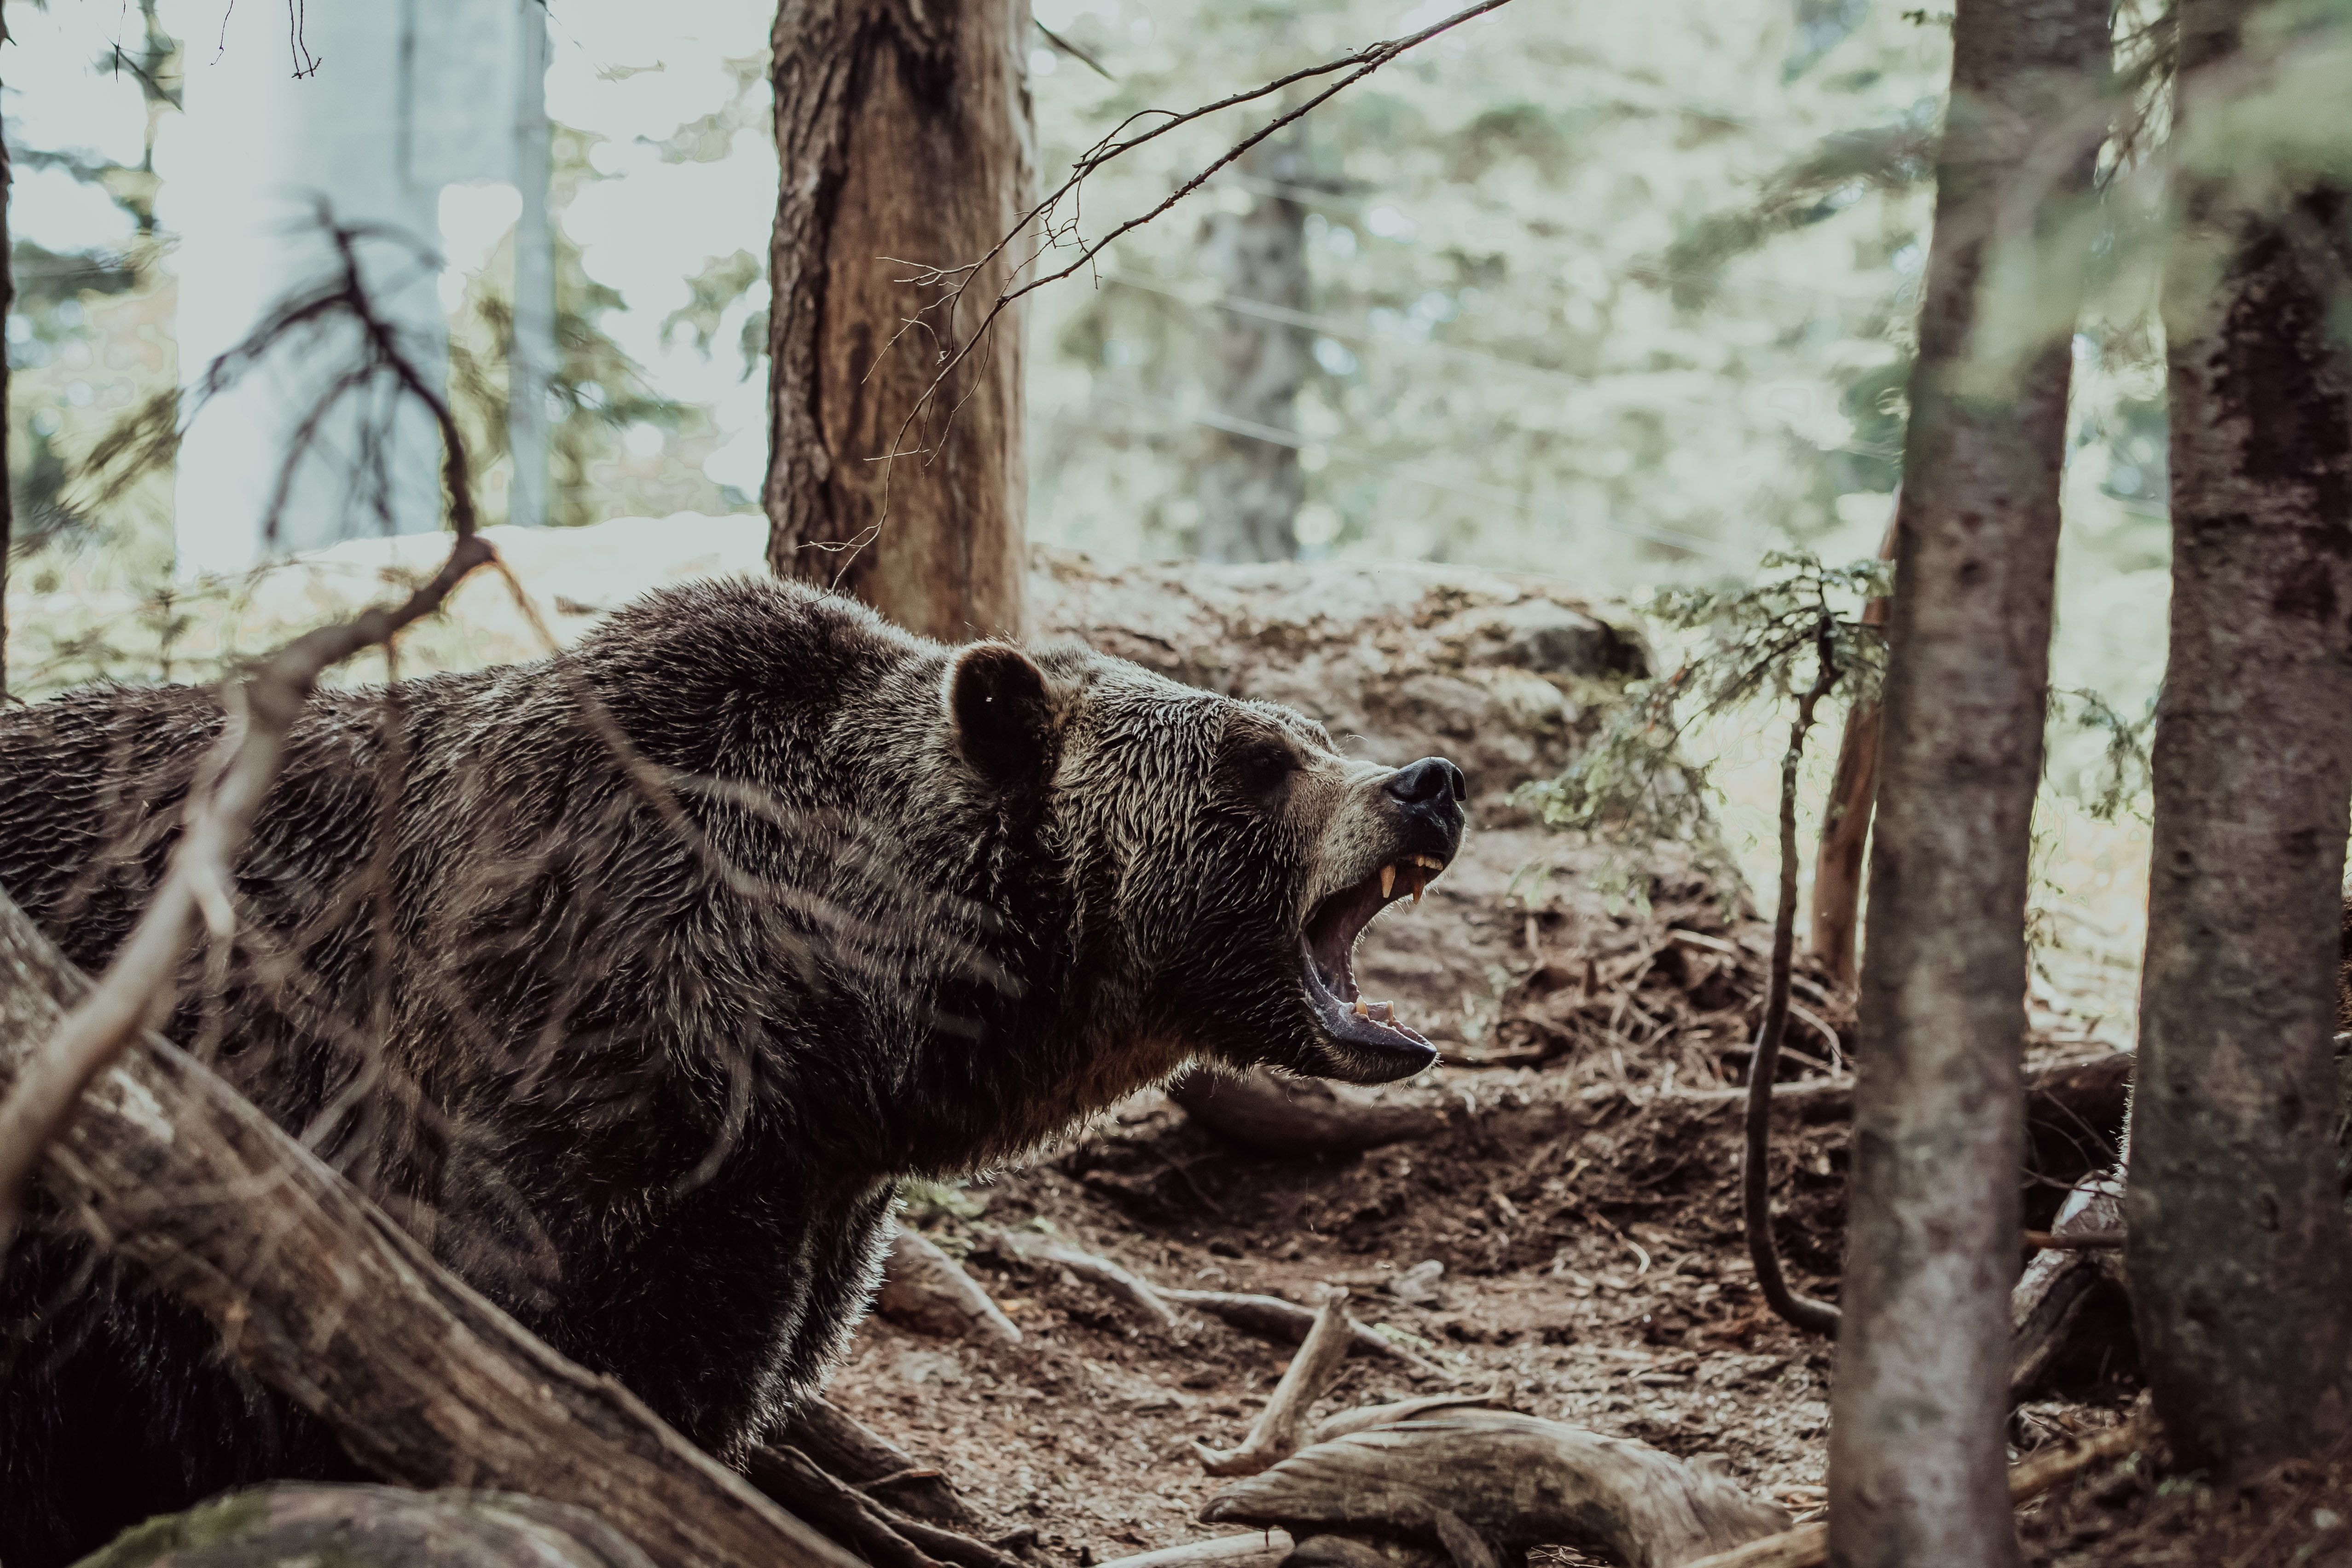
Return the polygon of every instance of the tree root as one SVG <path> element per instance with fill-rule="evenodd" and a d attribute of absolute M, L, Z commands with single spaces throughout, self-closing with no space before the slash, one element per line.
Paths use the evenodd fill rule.
<path fill-rule="evenodd" d="M 1239 1449 L 1216 1450 L 1196 1442 L 1193 1448 L 1206 1473 L 1219 1477 L 1255 1475 L 1294 1454 L 1299 1448 L 1300 1431 L 1309 1410 L 1338 1375 L 1349 1353 L 1351 1323 L 1345 1311 L 1346 1291 L 1334 1291 L 1322 1305 L 1307 1337 Z"/>
<path fill-rule="evenodd" d="M 875 1305 L 883 1315 L 928 1333 L 1011 1345 L 1022 1343 L 1022 1333 L 954 1260 L 916 1231 L 901 1229 L 893 1237 L 885 1262 L 884 1281 Z"/>
<path fill-rule="evenodd" d="M 767 1445 L 753 1450 L 746 1469 L 747 1479 L 762 1492 L 858 1553 L 874 1568 L 1028 1568 L 1021 1560 L 971 1536 L 911 1518 L 826 1471 L 797 1448 Z"/>
<path fill-rule="evenodd" d="M 1246 1332 L 1285 1343 L 1297 1343 L 1304 1341 L 1315 1322 L 1316 1312 L 1276 1297 L 1261 1294 L 1167 1289 L 1159 1292 L 1170 1301 L 1191 1305 Z M 1359 1322 L 1351 1327 L 1350 1354 L 1373 1354 L 1401 1361 L 1421 1374 L 1452 1380 L 1455 1375 L 1388 1339 Z"/>
<path fill-rule="evenodd" d="M 1378 1098 L 1363 1090 L 1318 1080 L 1290 1079 L 1262 1069 L 1237 1075 L 1194 1070 L 1170 1086 L 1168 1095 L 1197 1122 L 1220 1136 L 1253 1148 L 1287 1155 L 1348 1154 L 1431 1136 L 1445 1130 L 1451 1119 L 1441 1103 L 1419 1103 Z"/>
<path fill-rule="evenodd" d="M 1264 1473 L 1224 1489 L 1202 1510 L 1202 1520 L 1284 1526 L 1301 1540 L 1327 1535 L 1441 1546 L 1458 1568 L 1495 1568 L 1538 1544 L 1568 1544 L 1612 1552 L 1635 1568 L 1667 1568 L 1787 1527 L 1786 1512 L 1754 1499 L 1713 1469 L 1693 1466 L 1643 1445 L 1507 1412 L 1472 1410 L 1358 1432 L 1304 1450 Z"/>
<path fill-rule="evenodd" d="M 224 1494 L 183 1512 L 152 1519 L 84 1561 L 88 1568 L 195 1568 L 197 1564 L 334 1563 L 344 1568 L 509 1568 L 526 1563 L 540 1568 L 650 1568 L 647 1557 L 627 1537 L 585 1509 L 510 1493 L 456 1490 L 424 1492 L 388 1486 L 279 1483 Z"/>
<path fill-rule="evenodd" d="M 783 1430 L 781 1441 L 803 1452 L 818 1467 L 906 1515 L 971 1534 L 986 1536 L 982 1521 L 957 1493 L 940 1470 L 926 1465 L 821 1396 L 812 1396 L 795 1407 Z"/>
<path fill-rule="evenodd" d="M 1173 1332 L 1182 1329 L 1182 1322 L 1160 1290 L 1115 1261 L 1030 1232 L 1006 1231 L 999 1238 L 1002 1249 L 1027 1263 L 1061 1267 L 1117 1298 L 1161 1328 Z"/>

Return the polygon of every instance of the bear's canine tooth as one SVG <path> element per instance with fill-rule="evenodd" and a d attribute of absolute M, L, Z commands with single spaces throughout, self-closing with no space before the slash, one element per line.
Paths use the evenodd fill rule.
<path fill-rule="evenodd" d="M 1393 862 L 1382 866 L 1380 873 L 1381 895 L 1384 900 L 1392 895 L 1397 869 Z"/>
<path fill-rule="evenodd" d="M 1367 1004 L 1360 998 L 1354 1002 L 1352 1009 L 1355 1015 L 1360 1018 L 1370 1018 L 1371 1014 Z"/>

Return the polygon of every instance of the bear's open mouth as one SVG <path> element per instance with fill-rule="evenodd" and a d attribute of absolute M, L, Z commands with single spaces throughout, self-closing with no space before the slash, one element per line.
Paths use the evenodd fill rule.
<path fill-rule="evenodd" d="M 1343 1042 L 1378 1051 L 1409 1049 L 1418 1057 L 1432 1050 L 1423 1037 L 1396 1019 L 1392 1003 L 1362 1000 L 1351 963 L 1355 945 L 1372 918 L 1391 904 L 1408 895 L 1417 903 L 1428 881 L 1445 868 L 1446 861 L 1429 854 L 1412 854 L 1383 866 L 1366 878 L 1323 899 L 1309 915 L 1300 938 L 1309 996 L 1327 1028 Z"/>

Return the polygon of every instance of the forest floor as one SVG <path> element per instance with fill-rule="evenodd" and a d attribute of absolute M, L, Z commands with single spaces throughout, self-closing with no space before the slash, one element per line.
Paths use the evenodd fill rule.
<path fill-rule="evenodd" d="M 1277 1159 L 1221 1141 L 1158 1093 L 1139 1096 L 1074 1146 L 908 1216 L 965 1263 L 1025 1335 L 1014 1348 L 932 1338 L 877 1317 L 861 1331 L 829 1396 L 948 1474 L 966 1497 L 1063 1563 L 1094 1563 L 1231 1531 L 1194 1521 L 1223 1482 L 1205 1474 L 1192 1445 L 1235 1446 L 1286 1364 L 1288 1348 L 1204 1318 L 1171 1333 L 1061 1268 L 1025 1261 L 998 1238 L 1028 1228 L 1111 1259 L 1159 1286 L 1261 1292 L 1308 1304 L 1344 1286 L 1355 1314 L 1415 1350 L 1438 1371 L 1357 1355 L 1317 1413 L 1454 1389 L 1492 1392 L 1510 1408 L 1651 1443 L 1682 1458 L 1718 1454 L 1732 1475 L 1802 1519 L 1819 1516 L 1823 1496 L 1832 1347 L 1780 1322 L 1756 1291 L 1738 1219 L 1739 1145 L 1736 1059 L 1689 1088 L 1690 1051 L 1664 1034 L 1649 1051 L 1581 1051 L 1546 1066 L 1439 1068 L 1435 1080 L 1463 1111 L 1441 1135 L 1339 1159 Z M 2159 1452 L 2093 1471 L 2021 1514 L 2034 1564 L 2352 1564 L 2352 1464 L 2283 1474 L 2242 1495 L 2164 1474 Z M 1777 1112 L 1773 1157 L 1780 1245 L 1801 1291 L 1836 1299 L 1850 1128 L 1832 1113 Z M 2127 1318 L 2116 1310 L 2011 1422 L 2016 1454 L 2120 1421 L 2140 1392 Z M 2083 1156 L 2028 1178 L 2028 1224 L 2047 1225 L 2060 1192 L 2100 1153 L 2062 1137 Z M 1399 1279 L 1442 1264 L 1433 1295 Z M 2037 1059 L 2082 1055 L 2080 1040 L 2042 1045 Z M 1652 969 L 1651 1010 L 1676 977 Z M 1553 1552 L 1559 1564 L 1601 1561 Z"/>
<path fill-rule="evenodd" d="M 931 1338 L 876 1317 L 862 1331 L 829 1396 L 949 1475 L 966 1497 L 1012 1527 L 1031 1526 L 1049 1556 L 1082 1566 L 1224 1532 L 1194 1519 L 1223 1482 L 1205 1474 L 1192 1446 L 1234 1447 L 1287 1364 L 1288 1349 L 1206 1318 L 1170 1333 L 1063 1270 L 1023 1261 L 991 1239 L 1002 1230 L 1037 1226 L 1166 1286 L 1264 1292 L 1309 1303 L 1341 1285 L 1360 1319 L 1398 1333 L 1445 1375 L 1374 1356 L 1356 1356 L 1317 1413 L 1447 1390 L 1492 1390 L 1510 1408 L 1651 1443 L 1680 1457 L 1721 1454 L 1733 1475 L 1802 1519 L 1819 1516 L 1826 1454 L 1831 1347 L 1773 1317 L 1755 1291 L 1738 1227 L 1737 1106 L 1556 1072 L 1440 1069 L 1445 1085 L 1477 1105 L 1446 1135 L 1342 1160 L 1289 1162 L 1233 1150 L 1156 1095 L 1141 1098 L 1079 1146 L 968 1194 L 982 1212 L 928 1218 L 1025 1334 L 1016 1348 Z M 2352 1564 L 2352 1454 L 2328 1470 L 2293 1468 L 2242 1495 L 2163 1473 L 2159 1455 L 2098 1469 L 2024 1511 L 2021 1528 L 2032 1564 L 2248 1568 Z M 1843 1122 L 1779 1131 L 1782 1245 L 1800 1289 L 1833 1301 L 1849 1132 Z M 2120 1421 L 2139 1392 L 2127 1322 L 2116 1316 L 2101 1342 L 2012 1419 L 2017 1453 Z M 1389 1283 L 1428 1259 L 1445 1265 L 1433 1300 L 1408 1303 Z M 1602 1561 L 1558 1552 L 1559 1565 Z"/>

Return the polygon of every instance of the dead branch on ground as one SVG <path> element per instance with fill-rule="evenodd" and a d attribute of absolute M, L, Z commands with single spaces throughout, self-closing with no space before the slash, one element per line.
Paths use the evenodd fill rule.
<path fill-rule="evenodd" d="M 853 1549 L 875 1568 L 1027 1568 L 1019 1559 L 969 1535 L 915 1519 L 830 1473 L 796 1448 L 765 1445 L 752 1452 L 746 1470 L 749 1480 L 767 1496 Z"/>
<path fill-rule="evenodd" d="M 1612 1552 L 1636 1568 L 1667 1568 L 1787 1527 L 1786 1512 L 1755 1500 L 1715 1469 L 1687 1464 L 1648 1446 L 1505 1411 L 1467 1411 L 1359 1432 L 1305 1450 L 1264 1473 L 1224 1489 L 1202 1511 L 1202 1521 L 1281 1525 L 1300 1540 L 1331 1534 L 1442 1545 L 1460 1568 L 1507 1562 L 1538 1544 L 1567 1544 Z"/>
<path fill-rule="evenodd" d="M 1315 1311 L 1274 1296 L 1262 1294 L 1162 1288 L 1159 1293 L 1171 1301 L 1192 1305 L 1244 1331 L 1285 1343 L 1297 1343 L 1304 1342 L 1317 1319 Z M 1450 1380 L 1454 1375 L 1358 1322 L 1350 1330 L 1350 1354 L 1375 1354 L 1402 1362 L 1416 1372 Z"/>
<path fill-rule="evenodd" d="M 388 643 L 402 628 L 436 611 L 466 575 L 495 556 L 478 537 L 466 453 L 446 400 L 415 366 L 375 306 L 361 274 L 356 246 L 383 230 L 336 223 L 322 206 L 319 220 L 334 249 L 338 267 L 331 280 L 276 308 L 243 341 L 212 362 L 198 390 L 199 406 L 295 335 L 345 319 L 362 334 L 362 356 L 359 370 L 338 379 L 327 400 L 306 422 L 281 469 L 270 522 L 326 409 L 352 392 L 385 381 L 428 409 L 441 435 L 454 548 L 436 573 L 398 606 L 373 608 L 347 622 L 313 630 L 283 645 L 227 695 L 228 722 L 198 774 L 165 877 L 107 968 L 37 1055 L 22 1064 L 0 1109 L 0 1253 L 20 1222 L 25 1190 L 46 1151 L 73 1116 L 85 1089 L 124 1051 L 143 1024 L 168 1015 L 194 924 L 200 914 L 213 941 L 226 942 L 234 930 L 231 894 L 238 854 L 281 763 L 285 737 L 324 671 L 366 647 Z"/>
<path fill-rule="evenodd" d="M 885 1261 L 884 1279 L 875 1307 L 886 1316 L 929 1333 L 1013 1345 L 1023 1342 L 1022 1333 L 955 1260 L 916 1231 L 901 1228 L 892 1238 Z"/>
<path fill-rule="evenodd" d="M 1239 1448 L 1221 1451 L 1197 1442 L 1192 1447 L 1205 1471 L 1217 1477 L 1257 1475 L 1298 1450 L 1301 1428 L 1309 1411 L 1338 1375 L 1349 1352 L 1351 1323 L 1345 1311 L 1346 1291 L 1334 1291 L 1324 1301 L 1307 1335 Z"/>
<path fill-rule="evenodd" d="M 1260 1069 L 1238 1075 L 1195 1070 L 1169 1086 L 1168 1096 L 1197 1122 L 1223 1137 L 1253 1148 L 1289 1155 L 1350 1154 L 1433 1135 L 1445 1130 L 1451 1120 L 1435 1096 L 1425 1103 L 1383 1099 L 1364 1090 L 1318 1080 L 1291 1079 Z"/>
<path fill-rule="evenodd" d="M 982 1533 L 982 1521 L 956 1492 L 940 1469 L 919 1463 L 915 1458 L 821 1396 L 812 1396 L 795 1404 L 780 1440 L 798 1449 L 825 1471 L 842 1479 L 906 1515 L 968 1533 Z"/>
<path fill-rule="evenodd" d="M 1063 1269 L 1123 1301 L 1160 1328 L 1179 1332 L 1184 1325 L 1161 1291 L 1127 1269 L 1108 1259 L 1056 1241 L 1033 1232 L 1005 1231 L 998 1239 L 1003 1250 L 1027 1263 Z"/>

